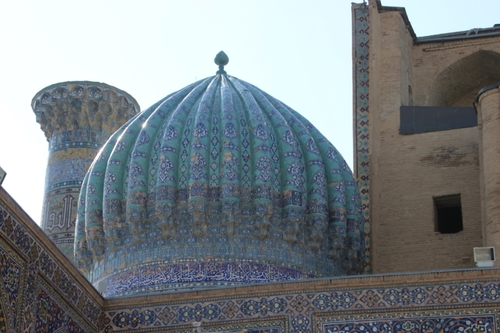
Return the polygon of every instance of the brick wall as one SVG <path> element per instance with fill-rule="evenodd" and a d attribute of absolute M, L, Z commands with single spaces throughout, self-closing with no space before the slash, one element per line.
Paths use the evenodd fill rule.
<path fill-rule="evenodd" d="M 472 247 L 483 245 L 483 229 L 481 221 L 481 206 L 478 139 L 478 127 L 409 135 L 399 135 L 399 110 L 401 105 L 431 106 L 436 105 L 459 105 L 472 106 L 472 99 L 483 86 L 496 79 L 495 75 L 488 75 L 500 60 L 500 37 L 481 38 L 442 43 L 415 44 L 400 10 L 380 10 L 373 0 L 370 4 L 370 153 L 370 185 L 371 257 L 372 273 L 378 273 L 474 267 Z M 450 194 L 461 194 L 463 222 L 463 231 L 452 234 L 443 234 L 436 231 L 436 221 L 433 197 Z"/>

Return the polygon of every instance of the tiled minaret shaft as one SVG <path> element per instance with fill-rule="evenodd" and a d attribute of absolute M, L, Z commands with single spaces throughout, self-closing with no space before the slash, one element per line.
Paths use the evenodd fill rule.
<path fill-rule="evenodd" d="M 103 83 L 79 81 L 54 84 L 45 88 L 36 94 L 32 101 L 32 107 L 36 115 L 36 120 L 40 125 L 46 136 L 49 143 L 49 154 L 46 172 L 44 201 L 41 222 L 42 228 L 55 245 L 73 262 L 73 255 L 76 212 L 81 185 L 86 172 L 101 147 L 112 133 L 133 116 L 139 112 L 139 106 L 135 99 L 125 92 Z"/>

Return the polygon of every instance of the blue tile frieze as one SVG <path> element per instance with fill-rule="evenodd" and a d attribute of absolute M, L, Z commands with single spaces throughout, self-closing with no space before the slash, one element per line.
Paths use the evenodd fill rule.
<path fill-rule="evenodd" d="M 121 271 L 98 283 L 103 283 L 107 286 L 102 296 L 113 297 L 133 294 L 167 292 L 200 288 L 209 288 L 225 286 L 234 286 L 246 283 L 265 283 L 283 281 L 302 280 L 314 278 L 316 276 L 305 274 L 296 269 L 268 264 L 253 262 L 190 262 L 165 264 L 161 262 L 155 262 L 150 264 Z"/>
<path fill-rule="evenodd" d="M 369 120 L 370 116 L 369 107 L 369 36 L 370 32 L 369 7 L 366 3 L 361 4 L 353 4 L 353 42 L 354 100 L 354 109 L 355 135 L 354 139 L 355 151 L 355 175 L 361 195 L 362 211 L 364 222 L 364 232 L 370 235 L 370 195 L 369 191 L 370 187 L 369 176 L 370 172 L 369 161 L 370 157 Z M 370 240 L 367 236 L 364 240 L 365 244 L 365 255 L 364 253 L 365 266 L 364 273 L 370 273 Z"/>
<path fill-rule="evenodd" d="M 280 293 L 268 293 L 260 295 L 228 297 L 195 301 L 177 302 L 133 309 L 117 309 L 106 311 L 107 323 L 116 322 L 118 317 L 130 316 L 132 311 L 136 311 L 136 315 L 154 312 L 157 319 L 142 327 L 163 327 L 171 329 L 199 322 L 205 327 L 214 326 L 240 319 L 252 321 L 277 319 L 285 314 L 290 327 L 290 332 L 397 332 L 471 332 L 495 332 L 498 325 L 500 303 L 498 293 L 500 286 L 498 281 L 477 281 L 453 283 L 393 286 L 366 288 L 359 287 L 342 289 L 336 289 L 334 279 L 331 288 L 312 292 Z M 133 332 L 133 323 L 129 321 L 119 324 L 127 332 Z"/>

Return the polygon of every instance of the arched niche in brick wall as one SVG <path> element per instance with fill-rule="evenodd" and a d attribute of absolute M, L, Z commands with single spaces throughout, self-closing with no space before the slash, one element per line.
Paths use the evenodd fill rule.
<path fill-rule="evenodd" d="M 500 81 L 500 54 L 496 52 L 487 50 L 481 50 L 464 57 L 446 68 L 437 76 L 430 93 L 428 103 L 429 106 L 472 106 L 473 101 L 480 89 L 496 82 Z"/>

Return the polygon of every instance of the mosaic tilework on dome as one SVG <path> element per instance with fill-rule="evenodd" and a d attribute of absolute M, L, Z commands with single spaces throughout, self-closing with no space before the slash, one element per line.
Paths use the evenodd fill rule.
<path fill-rule="evenodd" d="M 301 276 L 337 276 L 362 272 L 365 237 L 358 188 L 346 163 L 335 148 L 301 115 L 252 85 L 226 74 L 204 79 L 168 96 L 130 121 L 111 137 L 87 173 L 81 192 L 75 250 L 77 266 L 87 272 L 89 278 L 103 293 L 111 281 L 107 278 L 119 271 L 156 263 L 173 264 L 183 260 L 200 263 L 214 261 L 226 265 L 254 263 L 270 269 L 282 267 L 301 272 Z M 197 287 L 190 279 L 180 281 L 172 274 L 159 274 L 147 288 L 185 282 L 188 288 Z M 227 279 L 228 274 L 222 274 L 206 282 L 264 282 L 255 275 L 241 275 L 244 279 Z M 136 279 L 123 281 L 122 285 L 137 283 Z M 202 269 L 194 275 L 208 276 Z"/>
<path fill-rule="evenodd" d="M 353 25 L 354 33 L 353 40 L 355 61 L 353 61 L 354 79 L 354 119 L 356 128 L 355 141 L 356 164 L 355 169 L 355 176 L 359 187 L 361 198 L 364 222 L 364 233 L 370 234 L 370 184 L 369 180 L 370 168 L 369 162 L 370 156 L 369 117 L 369 95 L 368 91 L 369 87 L 369 33 L 370 29 L 369 16 L 369 7 L 365 4 L 353 4 Z M 370 238 L 365 237 L 365 273 L 370 273 Z"/>

